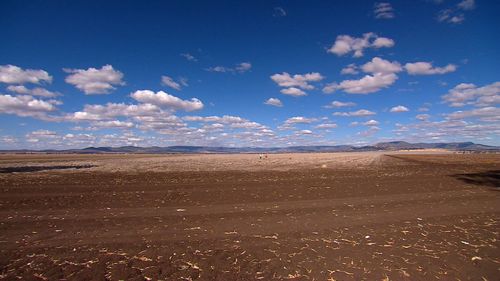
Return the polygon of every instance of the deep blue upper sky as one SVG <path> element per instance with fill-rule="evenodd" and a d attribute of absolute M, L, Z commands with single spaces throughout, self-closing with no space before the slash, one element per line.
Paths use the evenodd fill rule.
<path fill-rule="evenodd" d="M 104 145 L 179 145 L 276 146 L 326 144 L 366 144 L 389 140 L 436 142 L 443 141 L 468 141 L 500 145 L 500 64 L 500 40 L 498 34 L 500 2 L 479 0 L 423 0 L 419 1 L 89 1 L 1 1 L 0 6 L 0 23 L 3 28 L 0 54 L 0 148 L 59 148 Z"/>

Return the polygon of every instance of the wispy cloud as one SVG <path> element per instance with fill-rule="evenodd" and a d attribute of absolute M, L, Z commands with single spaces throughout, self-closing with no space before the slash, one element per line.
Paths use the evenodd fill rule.
<path fill-rule="evenodd" d="M 380 19 L 391 19 L 395 17 L 394 10 L 391 4 L 387 2 L 381 2 L 379 3 L 375 3 L 374 8 L 374 14 L 375 18 Z"/>

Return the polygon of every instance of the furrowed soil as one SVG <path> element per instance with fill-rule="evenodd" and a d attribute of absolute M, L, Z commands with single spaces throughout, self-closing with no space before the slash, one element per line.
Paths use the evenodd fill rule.
<path fill-rule="evenodd" d="M 0 155 L 0 280 L 500 280 L 500 154 L 407 153 L 370 153 L 272 154 L 262 160 L 255 154 L 233 155 Z"/>

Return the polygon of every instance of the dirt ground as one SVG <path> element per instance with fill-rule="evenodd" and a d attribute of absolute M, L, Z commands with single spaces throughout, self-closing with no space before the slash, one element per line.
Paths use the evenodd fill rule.
<path fill-rule="evenodd" d="M 0 280 L 500 280 L 500 154 L 456 154 L 441 152 L 369 153 L 272 154 L 261 160 L 257 154 L 229 155 L 0 155 Z"/>

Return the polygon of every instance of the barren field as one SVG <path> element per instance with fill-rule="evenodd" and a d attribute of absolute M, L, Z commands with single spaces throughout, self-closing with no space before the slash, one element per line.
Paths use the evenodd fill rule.
<path fill-rule="evenodd" d="M 360 153 L 270 154 L 266 160 L 255 154 L 229 155 L 0 155 L 0 280 L 451 280 L 500 280 L 500 154 L 456 154 L 441 152 L 418 153 L 414 152 L 384 154 L 377 152 Z"/>

